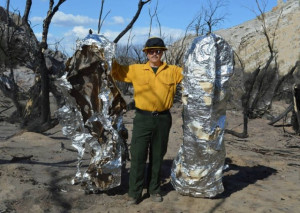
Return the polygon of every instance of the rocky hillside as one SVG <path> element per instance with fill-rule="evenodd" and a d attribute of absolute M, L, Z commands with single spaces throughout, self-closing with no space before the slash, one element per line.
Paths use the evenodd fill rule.
<path fill-rule="evenodd" d="M 272 35 L 275 31 L 274 50 L 278 52 L 278 56 L 277 60 L 279 68 L 279 74 L 284 75 L 294 66 L 297 60 L 300 60 L 300 0 L 288 0 L 284 2 L 281 0 L 276 7 L 274 7 L 271 11 L 266 13 L 266 22 L 270 37 L 272 40 L 274 38 Z M 223 37 L 234 49 L 244 63 L 246 72 L 253 72 L 257 66 L 265 63 L 269 55 L 266 39 L 262 32 L 262 24 L 257 18 L 231 28 L 217 31 L 216 33 Z M 276 25 L 279 19 L 278 27 L 276 30 Z"/>

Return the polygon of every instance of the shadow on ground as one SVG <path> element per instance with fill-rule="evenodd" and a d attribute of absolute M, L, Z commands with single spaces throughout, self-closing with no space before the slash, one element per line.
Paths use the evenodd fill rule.
<path fill-rule="evenodd" d="M 262 180 L 272 175 L 277 173 L 277 170 L 270 167 L 262 166 L 264 165 L 259 165 L 251 167 L 245 166 L 241 166 L 233 164 L 230 158 L 226 158 L 226 163 L 230 166 L 224 171 L 223 182 L 224 188 L 224 192 L 216 196 L 215 199 L 224 198 L 230 197 L 233 193 L 242 190 L 248 186 L 255 183 L 259 180 Z M 171 174 L 172 160 L 164 160 L 162 168 L 162 190 L 165 195 L 174 190 L 175 190 L 169 180 Z M 235 174 L 229 175 L 225 173 L 233 173 Z"/>
<path fill-rule="evenodd" d="M 216 198 L 225 198 L 229 197 L 234 193 L 238 191 L 242 190 L 248 186 L 255 183 L 259 180 L 262 180 L 267 178 L 272 175 L 277 173 L 277 170 L 270 167 L 265 166 L 261 165 L 257 165 L 252 167 L 246 166 L 241 166 L 233 164 L 232 163 L 231 159 L 227 158 L 226 158 L 225 162 L 230 166 L 223 172 L 225 173 L 223 177 L 224 192 L 217 196 Z M 231 170 L 231 172 L 235 171 L 235 173 L 231 175 L 227 175 Z"/>

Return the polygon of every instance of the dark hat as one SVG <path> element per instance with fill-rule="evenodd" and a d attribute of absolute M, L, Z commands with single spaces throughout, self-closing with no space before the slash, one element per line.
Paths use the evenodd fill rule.
<path fill-rule="evenodd" d="M 156 37 L 152 37 L 148 39 L 143 50 L 144 51 L 150 49 L 158 49 L 167 50 L 166 45 L 165 47 L 164 41 L 160 38 Z"/>

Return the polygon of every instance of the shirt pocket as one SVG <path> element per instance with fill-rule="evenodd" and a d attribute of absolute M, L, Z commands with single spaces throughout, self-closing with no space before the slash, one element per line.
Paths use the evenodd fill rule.
<path fill-rule="evenodd" d="M 173 94 L 174 96 L 173 92 L 174 93 L 176 89 L 176 84 L 174 80 L 175 79 L 171 77 L 173 76 L 163 75 L 158 78 L 159 86 L 158 84 L 159 90 L 163 96 L 164 95 Z"/>
<path fill-rule="evenodd" d="M 159 82 L 164 86 L 168 88 L 174 86 L 176 84 L 174 79 L 172 75 L 162 75 L 158 77 Z"/>

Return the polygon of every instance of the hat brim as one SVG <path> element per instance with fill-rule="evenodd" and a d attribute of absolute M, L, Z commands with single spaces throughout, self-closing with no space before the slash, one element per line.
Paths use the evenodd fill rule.
<path fill-rule="evenodd" d="M 157 46 L 158 47 L 153 46 L 155 47 L 145 47 L 143 50 L 144 53 L 146 50 L 152 49 L 156 49 L 169 50 L 165 47 L 161 47 Z"/>

